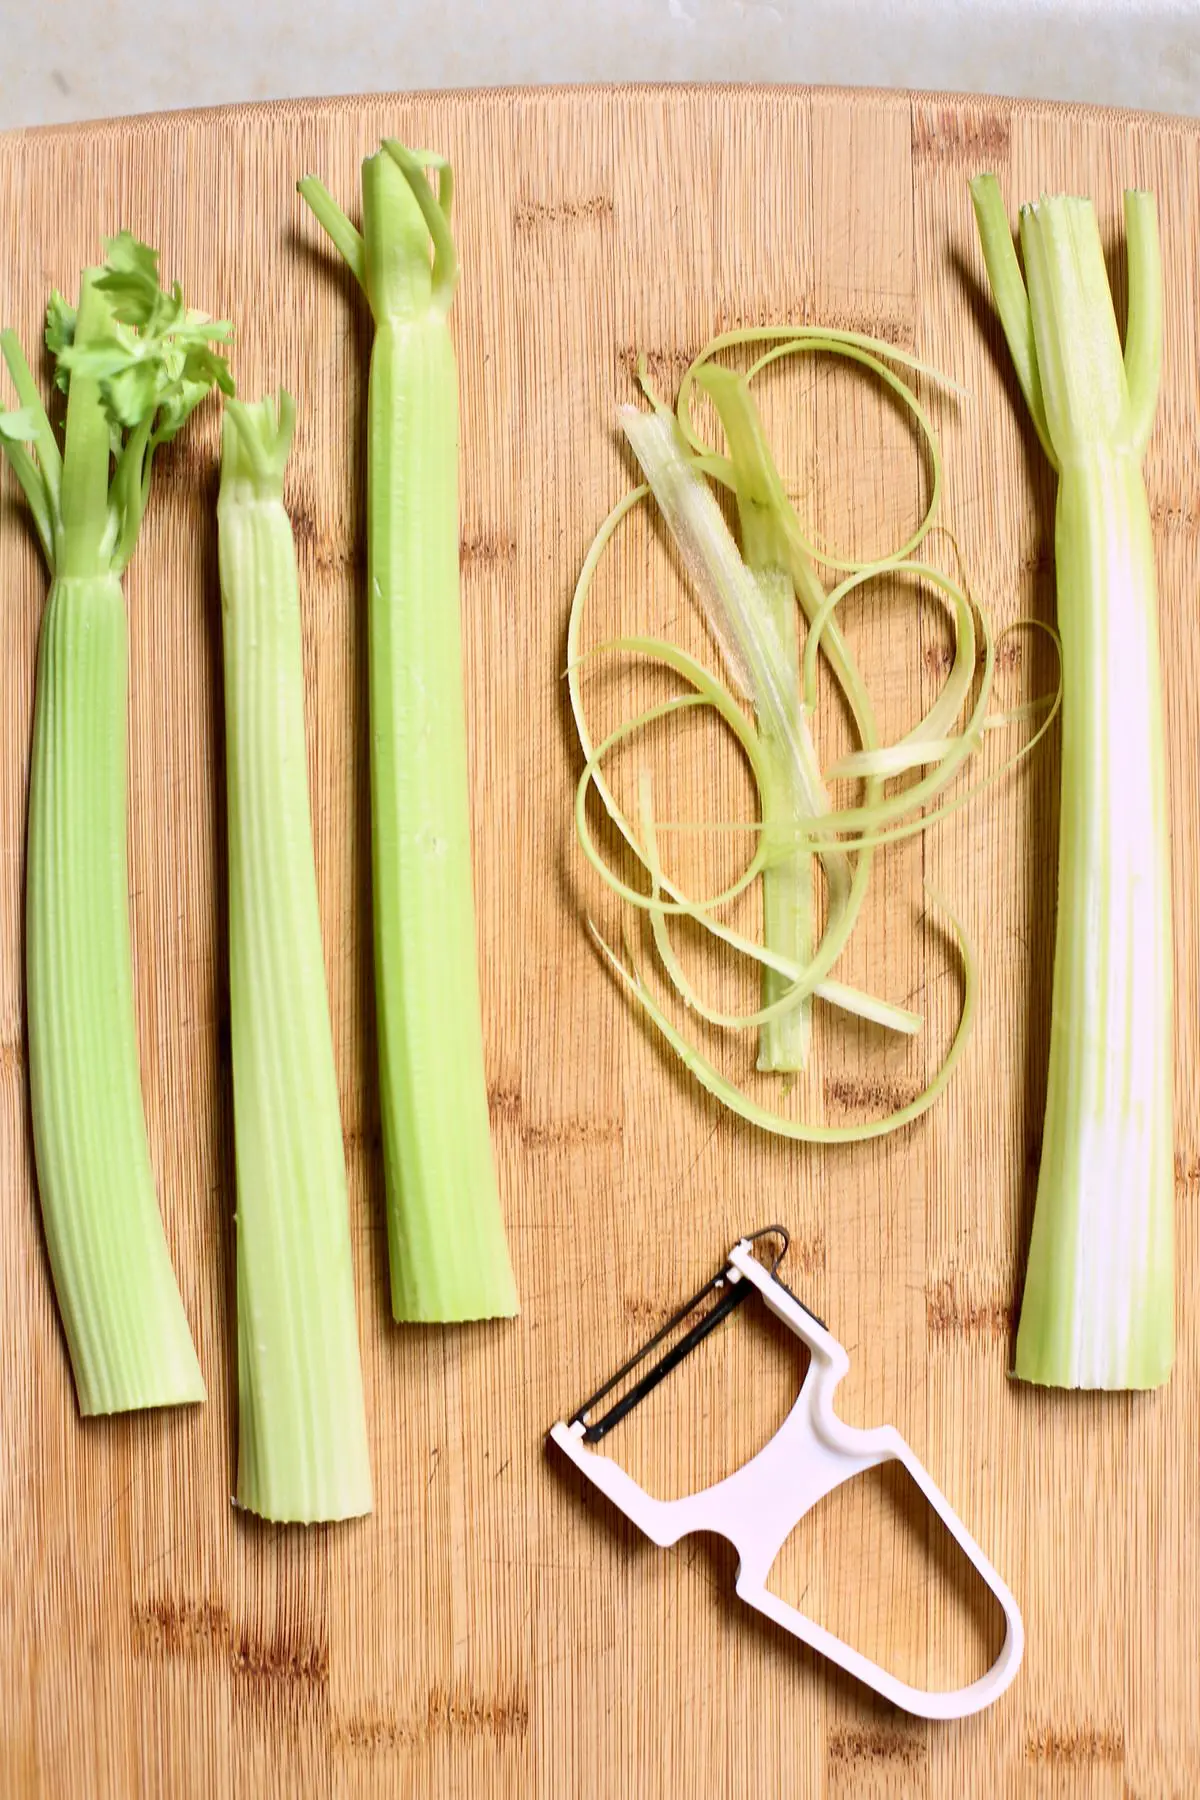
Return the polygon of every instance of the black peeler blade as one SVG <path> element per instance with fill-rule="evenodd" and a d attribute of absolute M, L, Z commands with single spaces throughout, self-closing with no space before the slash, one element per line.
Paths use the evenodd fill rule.
<path fill-rule="evenodd" d="M 741 1279 L 727 1261 L 622 1367 L 575 1411 L 569 1424 L 581 1426 L 584 1443 L 598 1443 L 647 1396 L 753 1292 L 749 1283 Z M 595 1421 L 589 1421 L 588 1413 L 612 1392 L 714 1292 L 720 1296 L 680 1340 L 667 1350 L 626 1393 Z M 774 1277 L 791 1243 L 788 1231 L 780 1225 L 772 1225 L 748 1234 L 741 1242 L 753 1242 L 766 1237 L 778 1237 L 782 1245 L 770 1269 Z"/>

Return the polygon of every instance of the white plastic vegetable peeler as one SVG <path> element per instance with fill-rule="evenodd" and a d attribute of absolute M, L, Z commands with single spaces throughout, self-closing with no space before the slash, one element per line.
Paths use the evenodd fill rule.
<path fill-rule="evenodd" d="M 694 1532 L 715 1532 L 733 1544 L 739 1554 L 737 1596 L 897 1706 L 921 1718 L 948 1719 L 969 1716 L 994 1702 L 1011 1684 L 1023 1656 L 1023 1621 L 1012 1593 L 898 1432 L 890 1425 L 865 1431 L 845 1425 L 834 1412 L 834 1392 L 850 1365 L 845 1349 L 776 1275 L 788 1241 L 782 1228 L 772 1227 L 737 1242 L 720 1272 L 569 1420 L 553 1425 L 549 1437 L 595 1486 L 654 1542 L 665 1547 Z M 1007 1628 L 1000 1654 L 985 1676 L 954 1691 L 928 1691 L 907 1684 L 770 1592 L 765 1585 L 772 1565 L 796 1523 L 828 1493 L 852 1478 L 892 1459 L 903 1465 L 1001 1605 Z M 778 1431 L 754 1457 L 726 1478 L 690 1496 L 668 1501 L 653 1498 L 614 1461 L 587 1447 L 601 1439 L 700 1342 L 755 1290 L 769 1310 L 807 1344 L 811 1359 L 799 1396 Z M 597 1419 L 589 1415 L 712 1294 L 717 1297 L 700 1319 Z M 770 1269 L 754 1254 L 753 1242 L 768 1236 L 780 1237 L 784 1247 Z"/>

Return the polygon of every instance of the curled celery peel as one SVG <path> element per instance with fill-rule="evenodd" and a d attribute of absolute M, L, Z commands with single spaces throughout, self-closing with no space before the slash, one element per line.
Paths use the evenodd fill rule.
<path fill-rule="evenodd" d="M 989 711 L 997 642 L 987 616 L 957 581 L 914 553 L 936 528 L 941 491 L 941 453 L 928 413 L 885 357 L 926 375 L 925 366 L 877 341 L 805 327 L 726 334 L 702 351 L 682 380 L 674 418 L 642 380 L 653 410 L 622 407 L 618 417 L 646 478 L 602 523 L 580 573 L 567 627 L 567 682 L 584 764 L 574 800 L 576 829 L 585 856 L 617 896 L 647 917 L 658 962 L 684 1008 L 717 1029 L 758 1032 L 760 1070 L 801 1067 L 809 1040 L 809 1007 L 814 997 L 893 1032 L 914 1035 L 923 1022 L 909 1010 L 840 982 L 832 973 L 860 918 L 876 847 L 914 835 L 961 806 L 1031 751 L 1055 719 L 1058 693 L 997 714 Z M 803 529 L 776 466 L 748 384 L 763 367 L 804 350 L 850 356 L 903 398 L 924 441 L 931 478 L 931 501 L 917 527 L 892 553 L 864 563 L 819 548 Z M 870 690 L 837 620 L 837 607 L 867 582 L 906 573 L 945 600 L 954 634 L 952 666 L 923 719 L 894 744 L 882 743 Z M 651 494 L 663 513 L 725 664 L 726 680 L 665 640 L 631 633 L 583 649 L 585 604 L 599 564 L 624 520 Z M 625 816 L 604 773 L 605 758 L 648 728 L 697 706 L 712 708 L 745 755 L 758 796 L 759 817 L 744 824 L 657 819 L 648 770 L 640 772 L 634 819 Z M 898 1129 L 920 1115 L 942 1091 L 965 1050 L 978 994 L 975 956 L 954 920 L 965 976 L 963 1008 L 953 1041 L 921 1095 L 884 1119 L 834 1128 L 795 1119 L 753 1100 L 683 1035 L 655 995 L 630 949 L 624 960 L 591 928 L 609 962 L 650 1022 L 706 1089 L 739 1115 L 766 1130 L 813 1142 L 849 1141 Z M 644 659 L 670 670 L 686 687 L 594 740 L 586 715 L 582 679 L 593 658 L 612 655 Z M 671 937 L 675 918 L 685 918 L 763 970 L 762 1005 L 740 1014 L 707 1002 L 689 975 Z M 717 893 L 696 901 L 664 872 L 659 838 L 678 830 L 747 832 L 755 842 L 740 874 Z M 826 662 L 847 703 L 859 746 L 823 772 L 813 734 L 819 661 Z M 1045 713 L 1025 744 L 963 792 L 945 793 L 992 730 L 1034 718 Z M 640 865 L 647 887 L 634 887 L 605 862 L 591 832 L 587 804 L 593 792 Z M 763 941 L 730 929 L 718 916 L 762 878 Z M 698 387 L 712 400 L 725 434 L 727 455 L 702 442 L 692 420 L 691 399 Z M 767 345 L 746 375 L 713 361 L 718 352 L 749 342 Z M 730 488 L 737 504 L 742 549 L 733 542 L 708 482 Z M 832 803 L 828 781 L 859 781 L 862 799 L 852 807 Z M 817 930 L 811 877 L 819 864 L 826 893 L 825 917 Z M 827 593 L 815 559 L 837 570 L 843 578 Z"/>
<path fill-rule="evenodd" d="M 451 226 L 453 176 L 446 161 L 388 141 L 363 163 L 361 233 L 315 177 L 302 180 L 299 190 L 362 286 L 375 322 L 368 395 L 367 474 L 368 568 L 367 598 L 371 764 L 373 921 L 380 1090 L 392 1306 L 396 1320 L 442 1322 L 514 1315 L 519 1307 L 502 1217 L 490 1134 L 475 927 L 459 589 L 458 375 L 447 319 L 460 273 Z"/>
<path fill-rule="evenodd" d="M 155 1192 L 138 1066 L 129 924 L 127 849 L 127 622 L 120 576 L 131 557 L 148 500 L 154 452 L 176 434 L 213 386 L 232 392 L 228 367 L 214 346 L 229 336 L 229 327 L 185 306 L 178 288 L 161 288 L 156 253 L 125 233 L 107 242 L 107 265 L 83 272 L 77 308 L 55 293 L 48 306 L 46 336 L 68 402 L 61 446 L 14 332 L 0 333 L 0 349 L 20 404 L 0 417 L 0 444 L 21 486 L 52 578 L 41 628 L 33 726 L 26 875 L 26 953 L 30 1096 L 39 1191 L 48 1251 L 81 1410 L 86 1415 L 202 1400 L 206 1391 L 171 1265 Z"/>
<path fill-rule="evenodd" d="M 1154 200 L 1144 192 L 1125 195 L 1130 320 L 1122 351 L 1094 211 L 1084 198 L 1046 197 L 1020 212 L 1023 281 L 997 182 L 981 175 L 971 185 L 985 261 L 1022 391 L 1059 481 L 1055 528 L 1058 622 L 1063 651 L 1062 755 L 1057 918 L 1046 1109 L 1033 1229 L 1016 1348 L 1015 1373 L 1026 1380 L 1062 1387 L 1146 1388 L 1168 1379 L 1174 1353 L 1173 973 L 1168 827 L 1154 548 L 1141 463 L 1154 416 L 1162 362 L 1162 275 Z"/>

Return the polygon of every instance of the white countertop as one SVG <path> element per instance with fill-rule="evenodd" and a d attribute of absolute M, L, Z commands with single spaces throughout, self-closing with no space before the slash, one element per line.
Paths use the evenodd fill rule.
<path fill-rule="evenodd" d="M 1114 104 L 1156 111 L 1194 113 L 1200 109 L 1200 4 L 1195 0 L 581 0 L 444 0 L 441 6 L 405 0 L 51 0 L 0 0 L 0 128 L 253 99 L 422 88 L 614 81 L 753 81 L 937 88 Z"/>

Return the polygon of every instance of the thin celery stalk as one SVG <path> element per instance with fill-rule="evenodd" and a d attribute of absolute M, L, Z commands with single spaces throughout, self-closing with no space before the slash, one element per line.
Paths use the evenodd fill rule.
<path fill-rule="evenodd" d="M 372 1494 L 356 1317 L 342 1132 L 323 964 L 305 756 L 302 642 L 295 550 L 281 489 L 295 420 L 292 401 L 283 393 L 278 404 L 226 405 L 218 518 L 224 652 L 228 804 L 230 989 L 237 1190 L 236 1228 L 239 1420 L 237 1503 L 270 1520 L 318 1522 L 369 1513 Z"/>
<path fill-rule="evenodd" d="M 21 412 L 0 415 L 0 441 L 29 499 L 52 578 L 41 630 L 34 714 L 27 839 L 26 954 L 30 1097 L 39 1191 L 48 1252 L 82 1414 L 91 1415 L 203 1400 L 205 1388 L 171 1264 L 155 1192 L 139 1076 L 129 923 L 127 856 L 127 620 L 120 580 L 146 506 L 153 448 L 174 434 L 214 381 L 228 385 L 228 374 L 207 343 L 226 332 L 159 289 L 156 256 L 125 234 L 109 242 L 109 264 L 83 273 L 77 313 L 53 296 L 46 336 L 70 387 L 62 453 L 14 333 L 0 333 L 0 348 L 21 402 Z M 116 469 L 109 474 L 114 435 L 119 446 Z"/>
<path fill-rule="evenodd" d="M 307 177 L 300 191 L 363 285 L 375 322 L 368 397 L 368 613 L 375 975 L 392 1305 L 396 1320 L 449 1321 L 515 1314 L 517 1298 L 497 1190 L 485 1077 L 473 898 L 458 565 L 458 382 L 447 318 L 459 271 L 449 225 L 450 171 L 442 166 L 436 198 L 417 159 L 391 141 L 363 164 L 363 232 L 360 238 L 319 182 Z"/>
<path fill-rule="evenodd" d="M 1065 1387 L 1146 1388 L 1168 1379 L 1174 1351 L 1172 1040 L 1173 989 L 1169 849 L 1154 551 L 1142 466 L 1161 372 L 1162 280 L 1154 202 L 1147 193 L 1126 194 L 1130 324 L 1123 361 L 1096 221 L 1090 202 L 1063 196 L 1021 209 L 1026 293 L 995 178 L 981 177 L 971 184 L 989 276 L 1034 424 L 1059 476 L 1055 546 L 1063 672 L 1061 801 L 1057 916 L 1047 1100 L 1032 1239 L 1016 1349 L 1016 1374 L 1031 1381 Z"/>

